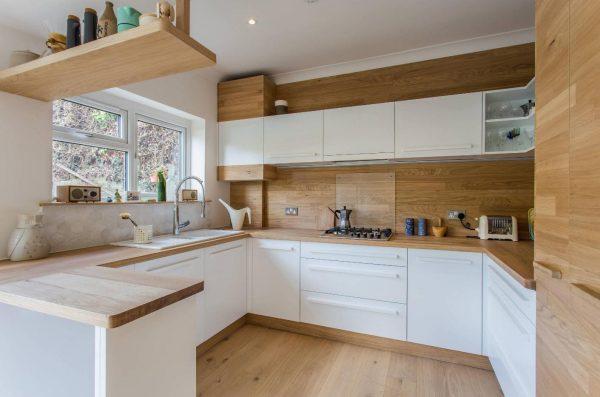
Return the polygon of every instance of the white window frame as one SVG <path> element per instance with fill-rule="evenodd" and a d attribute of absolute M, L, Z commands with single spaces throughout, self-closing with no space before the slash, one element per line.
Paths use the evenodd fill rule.
<path fill-rule="evenodd" d="M 79 97 L 65 98 L 65 100 L 120 115 L 120 137 L 114 137 L 91 133 L 74 128 L 70 128 L 52 125 L 53 133 L 53 141 L 58 141 L 121 151 L 126 153 L 126 191 L 138 191 L 137 182 L 137 174 L 139 166 L 137 152 L 137 120 L 176 130 L 181 132 L 181 166 L 180 173 L 182 177 L 188 175 L 191 163 L 190 158 L 190 123 L 186 120 L 165 112 L 119 98 L 99 93 L 94 93 L 93 98 Z M 144 193 L 142 198 L 150 198 L 155 197 L 157 193 Z M 116 105 L 109 105 L 104 102 L 116 103 Z"/>

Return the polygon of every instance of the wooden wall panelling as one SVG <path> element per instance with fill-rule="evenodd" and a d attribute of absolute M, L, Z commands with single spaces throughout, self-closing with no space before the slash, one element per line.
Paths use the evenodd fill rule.
<path fill-rule="evenodd" d="M 528 239 L 527 210 L 533 206 L 533 161 L 529 160 L 508 161 L 447 163 L 422 163 L 379 165 L 347 167 L 299 168 L 279 168 L 278 178 L 273 181 L 265 182 L 266 223 L 271 227 L 310 229 L 321 229 L 318 225 L 319 217 L 328 206 L 333 208 L 336 204 L 336 180 L 339 175 L 358 173 L 395 173 L 395 229 L 400 232 L 404 229 L 403 224 L 406 217 L 425 217 L 431 221 L 437 217 L 446 218 L 448 209 L 466 210 L 471 222 L 477 224 L 472 218 L 484 214 L 514 215 L 518 217 L 520 238 Z M 449 235 L 459 236 L 476 234 L 475 232 L 464 229 L 458 221 L 448 221 Z M 296 217 L 284 215 L 285 206 L 297 206 L 300 214 Z"/>
<path fill-rule="evenodd" d="M 244 227 L 257 228 L 267 227 L 264 221 L 264 181 L 248 181 L 246 182 L 239 182 L 231 183 L 230 188 L 230 205 L 237 209 L 245 207 L 249 207 L 251 210 L 251 223 L 248 222 L 248 218 L 245 218 Z"/>
<path fill-rule="evenodd" d="M 336 208 L 342 208 L 344 205 L 353 210 L 350 219 L 352 225 L 360 227 L 362 226 L 395 229 L 395 172 L 374 173 L 342 173 L 336 175 Z"/>
<path fill-rule="evenodd" d="M 534 43 L 526 44 L 431 60 L 335 76 L 283 84 L 276 87 L 277 99 L 284 99 L 288 101 L 290 113 L 349 106 L 388 102 L 403 100 L 524 86 L 534 77 L 535 52 Z"/>
<path fill-rule="evenodd" d="M 250 77 L 218 83 L 218 121 L 226 121 L 266 116 L 274 114 L 274 105 L 275 85 L 269 78 L 263 75 Z"/>

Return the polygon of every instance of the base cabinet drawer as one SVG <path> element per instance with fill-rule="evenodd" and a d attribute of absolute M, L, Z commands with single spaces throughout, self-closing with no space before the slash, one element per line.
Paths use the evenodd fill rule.
<path fill-rule="evenodd" d="M 370 246 L 351 244 L 323 243 L 301 242 L 301 257 L 305 258 L 349 262 L 376 264 L 394 266 L 407 266 L 407 248 L 384 247 Z"/>
<path fill-rule="evenodd" d="M 307 323 L 346 330 L 371 335 L 401 340 L 406 340 L 406 305 L 397 303 L 385 302 L 313 292 L 301 291 L 301 321 Z"/>
<path fill-rule="evenodd" d="M 301 263 L 301 286 L 302 290 L 325 293 L 391 302 L 406 303 L 407 280 L 406 267 L 367 264 L 363 263 L 343 262 L 302 258 Z"/>

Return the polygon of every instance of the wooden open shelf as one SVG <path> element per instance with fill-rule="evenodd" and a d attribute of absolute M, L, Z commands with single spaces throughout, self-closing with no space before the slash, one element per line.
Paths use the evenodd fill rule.
<path fill-rule="evenodd" d="M 167 21 L 160 20 L 150 24 L 125 31 L 17 66 L 0 71 L 0 90 L 35 99 L 47 101 L 74 96 L 114 87 L 118 87 L 133 83 L 214 65 L 216 61 L 215 54 Z"/>

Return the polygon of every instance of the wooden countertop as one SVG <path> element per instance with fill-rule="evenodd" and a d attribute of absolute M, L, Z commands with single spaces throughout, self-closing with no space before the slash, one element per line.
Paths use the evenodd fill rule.
<path fill-rule="evenodd" d="M 118 267 L 159 258 L 209 246 L 246 238 L 248 234 L 244 233 L 159 251 L 125 247 L 103 246 L 58 253 L 41 260 L 18 262 L 0 261 L 0 302 L 27 309 L 106 328 L 118 327 L 202 291 L 204 287 L 203 280 L 155 275 L 116 269 Z"/>
<path fill-rule="evenodd" d="M 535 289 L 535 284 L 533 268 L 533 241 L 520 241 L 519 242 L 482 240 L 463 237 L 450 237 L 438 238 L 430 236 L 423 237 L 415 236 L 394 235 L 389 241 L 371 241 L 344 239 L 340 239 L 333 237 L 320 237 L 321 231 L 313 230 L 269 228 L 261 229 L 246 230 L 252 237 L 270 239 L 293 240 L 297 241 L 350 244 L 399 247 L 421 249 L 434 249 L 485 253 L 523 286 L 529 289 Z"/>
<path fill-rule="evenodd" d="M 0 261 L 0 302 L 93 325 L 109 328 L 118 327 L 202 291 L 203 280 L 171 277 L 120 270 L 119 267 L 250 237 L 287 240 L 430 249 L 436 249 L 485 253 L 525 287 L 535 289 L 533 273 L 533 241 L 511 242 L 487 241 L 457 237 L 436 238 L 432 237 L 407 237 L 397 234 L 389 241 L 368 241 L 327 238 L 320 237 L 321 232 L 316 230 L 286 229 L 269 228 L 271 229 L 247 230 L 243 233 L 165 250 L 155 250 L 110 246 L 102 246 L 54 254 L 42 260 L 18 262 Z"/>

